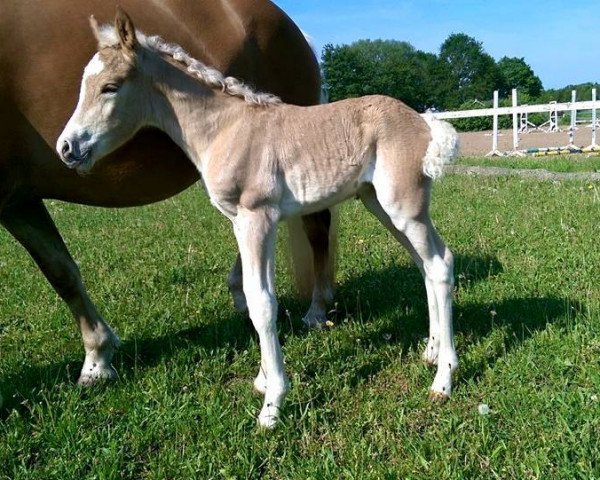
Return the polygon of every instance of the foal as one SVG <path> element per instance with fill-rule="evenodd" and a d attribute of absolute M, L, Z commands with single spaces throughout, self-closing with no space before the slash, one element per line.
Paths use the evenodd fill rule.
<path fill-rule="evenodd" d="M 276 326 L 277 303 L 274 291 L 274 261 L 276 230 L 279 220 L 323 210 L 355 195 L 407 249 L 423 274 L 427 293 L 431 332 L 423 358 L 438 368 L 430 393 L 435 398 L 448 398 L 452 390 L 452 372 L 458 364 L 453 342 L 452 319 L 453 257 L 436 232 L 428 212 L 432 179 L 441 174 L 443 165 L 454 158 L 457 148 L 457 134 L 451 126 L 428 115 L 424 118 L 397 100 L 379 95 L 312 107 L 298 107 L 281 103 L 276 96 L 254 92 L 234 78 L 227 78 L 190 57 L 182 48 L 136 31 L 130 18 L 119 9 L 114 27 L 91 24 L 100 48 L 85 69 L 78 106 L 57 142 L 58 153 L 75 150 L 88 168 L 129 139 L 140 127 L 153 126 L 163 130 L 184 150 L 199 171 L 212 204 L 231 220 L 242 258 L 243 285 L 251 320 L 259 335 L 262 362 L 253 386 L 266 397 L 257 421 L 264 427 L 274 427 L 288 387 Z"/>

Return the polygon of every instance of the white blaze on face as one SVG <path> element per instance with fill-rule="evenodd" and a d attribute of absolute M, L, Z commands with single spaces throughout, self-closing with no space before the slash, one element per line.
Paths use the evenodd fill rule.
<path fill-rule="evenodd" d="M 59 153 L 65 139 L 82 129 L 80 122 L 87 86 L 87 81 L 90 77 L 100 74 L 105 66 L 100 58 L 97 52 L 85 68 L 82 79 L 77 106 L 67 124 L 58 139 L 56 148 Z M 88 119 L 91 112 L 86 112 Z"/>

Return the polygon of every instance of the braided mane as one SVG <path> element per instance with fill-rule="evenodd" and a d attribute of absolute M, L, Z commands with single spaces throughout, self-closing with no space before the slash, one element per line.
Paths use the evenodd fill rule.
<path fill-rule="evenodd" d="M 179 45 L 167 42 L 159 36 L 147 36 L 140 31 L 136 31 L 137 38 L 141 45 L 156 53 L 168 56 L 183 66 L 188 73 L 212 88 L 217 88 L 230 95 L 244 99 L 246 102 L 264 106 L 280 104 L 281 99 L 273 94 L 258 92 L 234 77 L 226 77 L 218 70 L 205 64 L 194 58 Z M 114 46 L 119 44 L 118 37 L 112 25 L 103 25 L 98 29 L 98 33 L 101 37 L 100 42 L 103 46 Z"/>

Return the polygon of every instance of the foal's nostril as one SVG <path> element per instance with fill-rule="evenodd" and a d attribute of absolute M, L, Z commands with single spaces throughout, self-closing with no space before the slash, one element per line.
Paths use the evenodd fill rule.
<path fill-rule="evenodd" d="M 67 140 L 64 140 L 61 150 L 61 153 L 63 158 L 67 158 L 72 152 L 72 147 L 71 143 Z"/>

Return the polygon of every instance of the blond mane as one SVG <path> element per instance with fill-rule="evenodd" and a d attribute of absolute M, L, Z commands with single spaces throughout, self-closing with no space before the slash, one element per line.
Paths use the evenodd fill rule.
<path fill-rule="evenodd" d="M 136 29 L 137 39 L 141 45 L 156 53 L 168 56 L 184 67 L 187 72 L 210 87 L 218 89 L 232 96 L 243 98 L 246 102 L 264 106 L 280 104 L 281 100 L 278 96 L 267 93 L 258 92 L 234 77 L 226 77 L 218 70 L 205 64 L 194 58 L 179 45 L 167 42 L 159 36 L 148 36 Z M 97 35 L 101 47 L 113 47 L 119 44 L 118 35 L 112 25 L 103 25 L 98 28 Z"/>

